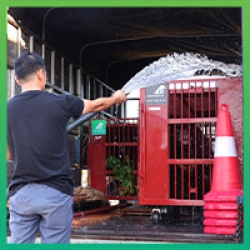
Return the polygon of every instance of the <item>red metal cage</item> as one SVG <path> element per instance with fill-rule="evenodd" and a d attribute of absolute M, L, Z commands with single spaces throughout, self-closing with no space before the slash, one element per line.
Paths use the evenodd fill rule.
<path fill-rule="evenodd" d="M 138 146 L 139 142 L 138 137 L 138 128 L 139 124 L 138 119 L 133 118 L 131 119 L 107 119 L 106 135 L 97 135 L 99 136 L 90 135 L 90 141 L 88 149 L 89 160 L 90 184 L 93 187 L 100 190 L 105 194 L 108 199 L 113 200 L 134 200 L 138 199 L 138 187 L 137 183 L 138 167 Z M 132 194 L 122 195 L 119 192 L 120 183 L 116 179 L 112 169 L 105 165 L 105 161 L 111 156 L 118 158 L 125 165 L 126 156 L 130 160 L 134 170 L 132 172 L 135 188 L 135 193 Z"/>
<path fill-rule="evenodd" d="M 203 206 L 203 195 L 209 191 L 212 179 L 213 161 L 217 108 L 222 101 L 229 105 L 233 125 L 235 129 L 236 145 L 239 156 L 241 168 L 243 155 L 242 150 L 242 78 L 205 78 L 192 80 L 180 80 L 146 89 L 141 89 L 140 100 L 140 113 L 138 119 L 107 119 L 107 134 L 96 136 L 90 134 L 90 140 L 88 148 L 88 162 L 91 186 L 104 192 L 108 199 L 129 200 L 139 200 L 139 204 L 146 205 Z M 134 165 L 133 174 L 136 180 L 137 194 L 120 196 L 118 192 L 119 183 L 114 177 L 112 170 L 106 167 L 105 162 L 109 156 L 114 156 L 124 162 L 127 155 Z"/>

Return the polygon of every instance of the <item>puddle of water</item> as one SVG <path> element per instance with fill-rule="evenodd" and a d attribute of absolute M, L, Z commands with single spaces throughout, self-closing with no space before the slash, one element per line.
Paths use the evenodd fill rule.
<path fill-rule="evenodd" d="M 72 224 L 72 228 L 78 228 L 82 226 L 97 224 L 101 224 L 104 225 L 106 224 L 105 220 L 106 221 L 113 217 L 120 216 L 120 215 L 112 213 L 108 213 L 110 214 L 99 214 L 83 216 L 79 216 L 74 218 Z"/>

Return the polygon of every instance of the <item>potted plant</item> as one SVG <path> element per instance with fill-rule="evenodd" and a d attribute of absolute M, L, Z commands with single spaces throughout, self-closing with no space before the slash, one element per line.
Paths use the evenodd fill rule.
<path fill-rule="evenodd" d="M 134 195 L 136 190 L 135 185 L 135 177 L 133 174 L 134 169 L 132 161 L 129 160 L 128 156 L 125 157 L 125 162 L 124 164 L 121 160 L 114 156 L 111 156 L 107 158 L 106 162 L 106 166 L 111 168 L 115 176 L 115 179 L 119 181 L 120 185 L 119 190 L 119 194 L 120 196 L 127 195 Z"/>

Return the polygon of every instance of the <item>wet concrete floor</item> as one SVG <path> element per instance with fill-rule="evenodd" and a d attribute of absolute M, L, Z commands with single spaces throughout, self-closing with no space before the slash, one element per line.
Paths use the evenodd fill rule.
<path fill-rule="evenodd" d="M 115 210 L 115 211 L 83 216 L 78 216 L 74 218 L 72 226 L 72 237 L 80 239 L 118 240 L 139 241 L 147 242 L 147 241 L 169 243 L 173 242 L 190 243 L 235 243 L 235 240 L 233 236 L 203 234 L 203 226 L 201 222 L 193 221 L 181 220 L 177 222 L 173 221 L 169 218 L 164 216 L 159 221 L 158 225 L 154 226 L 150 217 L 150 213 L 146 212 L 132 214 L 128 212 L 124 212 L 121 210 Z"/>

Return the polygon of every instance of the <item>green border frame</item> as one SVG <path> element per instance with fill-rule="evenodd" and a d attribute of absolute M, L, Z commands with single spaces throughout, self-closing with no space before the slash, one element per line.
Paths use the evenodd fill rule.
<path fill-rule="evenodd" d="M 7 11 L 8 7 L 91 7 L 136 7 L 140 6 L 151 7 L 241 7 L 243 12 L 243 64 L 244 68 L 243 85 L 243 100 L 244 132 L 244 152 L 249 152 L 250 152 L 250 121 L 247 109 L 250 105 L 250 84 L 248 80 L 250 81 L 250 26 L 250 0 L 225 0 L 221 1 L 215 0 L 126 0 L 126 3 L 120 3 L 123 1 L 107 0 L 52 0 L 0 0 L 0 53 L 1 57 L 0 62 L 0 127 L 0 184 L 2 188 L 0 188 L 0 247 L 2 250 L 9 249 L 40 249 L 44 250 L 49 249 L 75 249 L 88 248 L 88 250 L 95 249 L 102 247 L 109 249 L 127 249 L 135 246 L 139 250 L 152 248 L 151 244 L 86 244 L 56 245 L 47 245 L 43 244 L 37 245 L 30 244 L 16 245 L 6 244 L 6 183 L 6 113 L 7 91 L 7 86 L 6 82 L 7 78 L 6 66 L 7 58 L 6 35 Z M 222 250 L 250 250 L 250 203 L 249 199 L 250 195 L 250 182 L 247 178 L 250 173 L 250 157 L 245 153 L 244 160 L 244 238 L 244 243 L 240 244 L 162 244 L 153 244 L 155 248 L 160 249 L 201 249 L 215 249 L 219 248 Z"/>

